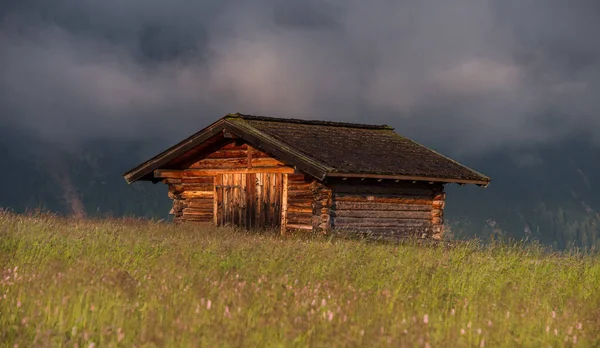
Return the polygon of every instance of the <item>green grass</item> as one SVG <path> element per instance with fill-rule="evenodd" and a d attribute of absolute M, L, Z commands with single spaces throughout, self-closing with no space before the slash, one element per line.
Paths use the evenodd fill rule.
<path fill-rule="evenodd" d="M 503 347 L 600 346 L 600 256 L 594 254 L 550 253 L 537 246 L 461 244 L 453 247 L 426 247 L 411 243 L 396 245 L 319 238 L 283 237 L 224 229 L 130 220 L 77 221 L 47 216 L 21 216 L 0 212 L 0 346 L 137 347 L 170 346 L 221 347 L 338 346 Z"/>

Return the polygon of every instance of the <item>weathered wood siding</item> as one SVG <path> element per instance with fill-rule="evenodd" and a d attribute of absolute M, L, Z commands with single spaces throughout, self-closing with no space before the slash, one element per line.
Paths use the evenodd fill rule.
<path fill-rule="evenodd" d="M 276 227 L 281 224 L 281 201 L 284 173 L 292 173 L 293 169 L 269 155 L 246 144 L 238 144 L 232 142 L 217 149 L 208 155 L 183 169 L 163 169 L 155 171 L 155 177 L 161 178 L 169 187 L 169 197 L 173 199 L 173 207 L 171 211 L 177 221 L 211 222 L 220 225 L 231 224 L 249 228 Z"/>
<path fill-rule="evenodd" d="M 355 179 L 342 180 L 331 180 L 327 185 L 332 191 L 332 200 L 330 210 L 330 225 L 333 230 L 341 230 L 368 234 L 374 237 L 394 237 L 412 236 L 440 238 L 442 232 L 444 199 L 443 184 L 414 183 L 403 181 L 396 182 L 391 180 L 378 181 L 373 179 Z"/>
<path fill-rule="evenodd" d="M 292 230 L 312 230 L 313 226 L 312 222 L 313 218 L 313 199 L 314 201 L 313 184 L 314 180 L 306 175 L 300 174 L 287 174 L 287 192 L 286 213 L 284 218 L 285 222 L 285 229 L 289 231 Z"/>
<path fill-rule="evenodd" d="M 216 219 L 217 225 L 233 225 L 248 229 L 253 228 L 274 228 L 279 226 L 281 222 L 282 190 L 283 186 L 283 174 L 277 173 L 240 173 L 238 174 L 221 174 L 216 176 Z"/>
<path fill-rule="evenodd" d="M 213 220 L 213 206 L 214 176 L 183 176 L 180 178 L 170 178 L 162 180 L 169 185 L 169 196 L 173 201 L 173 206 L 170 213 L 174 215 L 174 221 L 179 222 L 183 221 L 210 222 Z"/>

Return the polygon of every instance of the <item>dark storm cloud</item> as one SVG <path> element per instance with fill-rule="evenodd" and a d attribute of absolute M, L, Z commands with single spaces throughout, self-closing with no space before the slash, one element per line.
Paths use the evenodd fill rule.
<path fill-rule="evenodd" d="M 120 0 L 94 1 L 59 0 L 51 2 L 30 0 L 10 3 L 0 10 L 0 105 L 2 122 L 24 125 L 49 138 L 74 139 L 114 136 L 142 137 L 159 132 L 166 136 L 184 136 L 224 113 L 235 111 L 286 117 L 339 119 L 364 122 L 382 122 L 396 126 L 398 131 L 434 143 L 441 143 L 450 150 L 478 153 L 510 146 L 529 147 L 600 126 L 600 103 L 595 92 L 600 86 L 600 45 L 595 38 L 600 29 L 600 13 L 595 2 L 533 1 L 360 1 L 356 0 L 288 2 L 269 0 L 240 2 L 212 1 L 205 2 Z"/>

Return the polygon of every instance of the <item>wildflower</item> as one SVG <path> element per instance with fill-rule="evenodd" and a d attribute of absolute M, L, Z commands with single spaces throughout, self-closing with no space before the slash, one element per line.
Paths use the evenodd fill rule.
<path fill-rule="evenodd" d="M 580 330 L 582 329 L 582 324 L 583 323 L 579 322 L 576 327 L 579 331 Z"/>
<path fill-rule="evenodd" d="M 480 348 L 484 348 L 485 346 L 485 341 L 482 337 L 482 339 L 480 343 Z"/>
<path fill-rule="evenodd" d="M 325 306 L 326 304 L 326 300 L 324 299 L 322 299 L 321 304 L 321 306 Z"/>
<path fill-rule="evenodd" d="M 198 304 L 195 310 L 195 312 L 197 315 L 200 311 L 200 307 Z"/>
<path fill-rule="evenodd" d="M 471 324 L 470 320 L 467 324 L 467 328 L 470 329 L 471 329 L 472 324 Z"/>
<path fill-rule="evenodd" d="M 88 346 L 88 348 L 95 348 L 95 343 L 94 342 L 90 342 Z"/>
<path fill-rule="evenodd" d="M 333 312 L 329 311 L 327 313 L 328 317 L 328 321 L 331 322 L 333 318 L 334 315 Z"/>
<path fill-rule="evenodd" d="M 96 308 L 94 304 L 93 303 L 90 307 L 90 311 L 93 311 L 91 312 L 95 311 Z"/>
<path fill-rule="evenodd" d="M 122 328 L 119 327 L 117 331 L 117 340 L 119 343 L 123 340 L 125 336 L 123 331 Z"/>
<path fill-rule="evenodd" d="M 507 311 L 506 314 L 506 318 L 509 319 L 510 317 L 510 311 Z"/>
<path fill-rule="evenodd" d="M 554 330 L 554 335 L 557 336 L 558 334 L 558 330 L 556 327 Z"/>
<path fill-rule="evenodd" d="M 491 320 L 490 320 L 489 319 L 487 324 L 490 328 L 493 324 Z"/>
<path fill-rule="evenodd" d="M 481 335 L 482 331 L 482 329 L 478 328 L 476 331 L 478 335 Z"/>
<path fill-rule="evenodd" d="M 552 311 L 552 318 L 555 319 L 556 317 L 556 312 L 554 311 Z"/>
<path fill-rule="evenodd" d="M 425 344 L 425 348 L 431 348 L 431 346 L 427 341 Z"/>
<path fill-rule="evenodd" d="M 464 335 L 466 333 L 464 329 L 461 329 L 460 331 L 461 335 Z"/>
<path fill-rule="evenodd" d="M 568 329 L 568 333 L 570 336 L 573 332 L 573 328 L 571 325 Z"/>
<path fill-rule="evenodd" d="M 550 326 L 546 326 L 546 328 L 545 329 L 548 334 L 550 331 Z"/>
<path fill-rule="evenodd" d="M 572 339 L 573 344 L 577 344 L 577 335 L 574 335 Z"/>
<path fill-rule="evenodd" d="M 363 336 L 364 336 L 364 329 L 360 331 L 360 335 Z"/>
<path fill-rule="evenodd" d="M 207 300 L 207 309 L 210 310 L 212 306 L 212 304 L 211 300 Z"/>
<path fill-rule="evenodd" d="M 20 308 L 21 307 L 21 303 L 20 299 L 17 303 L 17 307 Z"/>
<path fill-rule="evenodd" d="M 225 307 L 224 316 L 227 318 L 231 318 L 231 316 L 230 311 L 228 306 Z"/>
<path fill-rule="evenodd" d="M 453 315 L 455 315 L 455 310 L 453 307 L 451 310 L 451 315 L 455 316 Z"/>
<path fill-rule="evenodd" d="M 425 314 L 423 318 L 423 322 L 424 324 L 428 324 L 429 320 L 428 314 Z"/>

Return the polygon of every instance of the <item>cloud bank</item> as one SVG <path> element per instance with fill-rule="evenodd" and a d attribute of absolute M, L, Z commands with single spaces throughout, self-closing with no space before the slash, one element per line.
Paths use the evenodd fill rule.
<path fill-rule="evenodd" d="M 142 138 L 156 135 L 173 140 L 195 131 L 226 112 L 240 112 L 282 117 L 309 118 L 391 124 L 398 132 L 441 147 L 452 153 L 475 154 L 506 148 L 527 148 L 583 132 L 596 136 L 600 125 L 600 99 L 595 96 L 600 88 L 600 44 L 593 34 L 600 31 L 600 5 L 594 1 L 571 3 L 555 0 L 545 2 L 508 0 L 387 1 L 329 0 L 294 3 L 271 0 L 193 2 L 178 0 L 166 2 L 157 0 L 55 1 L 32 0 L 9 2 L 0 7 L 0 127 L 25 127 L 43 138 L 70 142 L 98 138 Z"/>

